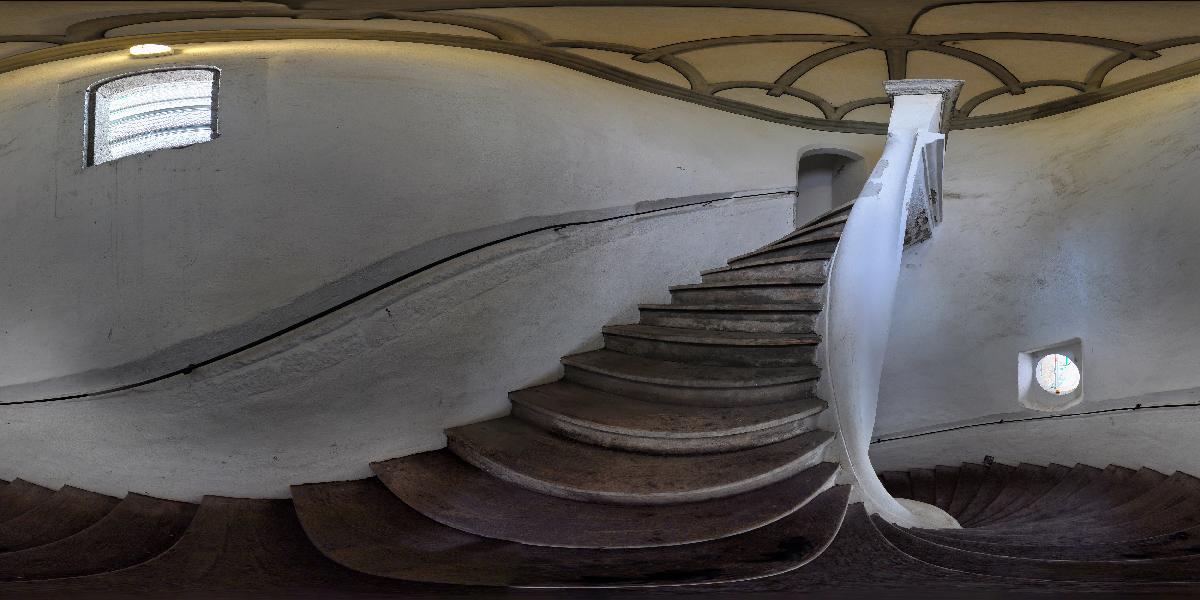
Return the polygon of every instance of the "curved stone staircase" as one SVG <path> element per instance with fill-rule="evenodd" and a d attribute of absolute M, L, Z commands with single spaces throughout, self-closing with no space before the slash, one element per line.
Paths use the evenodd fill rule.
<path fill-rule="evenodd" d="M 67 487 L 55 492 L 17 479 L 0 489 L 0 576 L 2 592 L 197 590 L 415 591 L 421 582 L 462 586 L 594 587 L 671 586 L 752 580 L 792 571 L 819 556 L 836 536 L 848 508 L 849 486 L 833 484 L 839 467 L 825 460 L 834 433 L 814 428 L 815 417 L 826 408 L 813 389 L 821 371 L 813 364 L 826 272 L 850 206 L 844 206 L 756 251 L 731 259 L 726 267 L 703 272 L 700 283 L 671 287 L 672 304 L 641 306 L 641 323 L 604 327 L 605 348 L 562 358 L 562 380 L 511 393 L 511 416 L 448 430 L 448 449 L 374 463 L 372 479 L 293 486 L 291 501 L 205 497 L 199 506 L 132 495 L 120 500 Z"/>
<path fill-rule="evenodd" d="M 131 494 L 120 500 L 67 486 L 55 491 L 21 480 L 0 483 L 0 594 L 26 597 L 98 594 L 265 593 L 274 596 L 428 593 L 444 597 L 477 595 L 501 585 L 539 588 L 642 587 L 641 594 L 672 594 L 676 587 L 702 583 L 725 593 L 897 589 L 902 590 L 1191 592 L 1200 570 L 1200 480 L 1179 472 L 1169 476 L 1147 469 L 981 464 L 881 473 L 881 480 L 892 495 L 938 506 L 960 520 L 961 530 L 904 529 L 868 514 L 861 503 L 849 504 L 849 485 L 834 485 L 838 470 L 826 451 L 835 434 L 814 427 L 826 405 L 815 396 L 814 333 L 825 275 L 849 206 L 820 217 L 785 238 L 703 274 L 701 283 L 673 287 L 671 305 L 642 305 L 640 324 L 605 327 L 605 349 L 564 357 L 562 380 L 511 393 L 511 416 L 447 430 L 448 449 L 374 463 L 372 479 L 296 485 L 289 500 L 206 497 L 198 505 Z"/>
<path fill-rule="evenodd" d="M 904 529 L 873 518 L 880 534 L 896 549 L 923 562 L 957 573 L 991 579 L 1039 581 L 1044 585 L 1117 584 L 1139 588 L 1141 584 L 1186 584 L 1200 579 L 1200 479 L 1178 472 L 1168 475 L 1146 468 L 1134 470 L 1112 465 L 1102 469 L 1088 466 L 976 464 L 966 463 L 960 466 L 881 473 L 882 480 L 893 495 L 935 505 L 955 516 L 964 528 L 953 530 Z"/>

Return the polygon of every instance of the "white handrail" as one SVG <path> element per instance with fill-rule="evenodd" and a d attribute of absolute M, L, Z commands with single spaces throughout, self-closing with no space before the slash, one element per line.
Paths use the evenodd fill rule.
<path fill-rule="evenodd" d="M 927 238 L 940 217 L 940 180 L 944 115 L 943 107 L 951 105 L 961 82 L 907 80 L 887 90 L 896 98 L 884 152 L 850 213 L 833 258 L 827 283 L 823 332 L 821 395 L 832 405 L 840 435 L 843 460 L 869 511 L 897 524 L 908 526 L 940 526 L 944 521 L 911 511 L 886 492 L 871 464 L 868 451 L 876 415 L 884 357 L 888 340 L 904 244 Z"/>

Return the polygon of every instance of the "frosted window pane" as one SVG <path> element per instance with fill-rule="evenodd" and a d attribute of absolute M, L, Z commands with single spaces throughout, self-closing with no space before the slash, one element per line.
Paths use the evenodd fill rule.
<path fill-rule="evenodd" d="M 1058 395 L 1071 393 L 1079 386 L 1081 379 L 1081 374 L 1077 365 L 1067 356 L 1060 354 L 1050 354 L 1041 358 L 1036 365 L 1035 372 L 1036 380 L 1045 391 Z"/>
<path fill-rule="evenodd" d="M 90 164 L 99 164 L 129 155 L 165 148 L 181 147 L 211 140 L 215 136 L 214 115 L 217 71 L 208 69 L 177 69 L 136 74 L 108 81 L 94 88 L 92 94 L 93 123 L 91 129 Z"/>

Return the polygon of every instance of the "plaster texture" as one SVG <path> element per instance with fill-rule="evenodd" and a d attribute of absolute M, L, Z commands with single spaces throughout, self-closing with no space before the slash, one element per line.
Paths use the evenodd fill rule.
<path fill-rule="evenodd" d="M 979 462 L 989 455 L 1004 464 L 1015 465 L 1020 463 L 1073 465 L 1078 463 L 1099 466 L 1116 465 L 1134 469 L 1148 467 L 1167 474 L 1178 471 L 1190 474 L 1200 472 L 1200 410 L 1194 407 L 1144 408 L 1127 412 L 1069 416 L 1058 418 L 980 426 L 913 438 L 879 442 L 871 447 L 872 463 L 880 470 L 893 470 Z M 1179 399 L 1200 400 L 1200 388 L 1171 395 Z"/>
<path fill-rule="evenodd" d="M 203 360 L 288 325 L 393 277 L 464 249 L 536 227 L 616 213 L 636 205 L 705 194 L 795 187 L 798 156 L 809 147 L 844 147 L 867 157 L 878 153 L 879 137 L 810 131 L 777 125 L 661 97 L 549 64 L 481 51 L 392 42 L 294 40 L 189 45 L 170 57 L 138 60 L 112 53 L 53 62 L 0 75 L 0 215 L 4 230 L 0 267 L 0 403 L 82 392 L 139 380 Z M 208 143 L 133 156 L 83 169 L 84 89 L 111 75 L 170 65 L 209 65 L 222 69 L 218 138 Z M 757 234 L 727 248 L 737 252 L 767 239 Z"/>
<path fill-rule="evenodd" d="M 1196 400 L 1192 392 L 1200 383 L 1195 342 L 1200 336 L 1200 237 L 1195 234 L 1200 211 L 1194 192 L 1200 185 L 1196 131 L 1200 129 L 1200 81 L 1192 78 L 1070 113 L 1018 125 L 951 133 L 946 161 L 944 222 L 933 239 L 906 251 L 883 380 L 875 437 L 886 437 L 993 420 L 1045 416 L 1018 404 L 1016 359 L 1019 352 L 1072 338 L 1082 339 L 1084 400 L 1066 413 Z M 1172 413 L 1121 412 L 1086 418 L 1007 424 L 875 445 L 871 453 L 881 468 L 917 467 L 992 456 L 1009 461 L 1116 464 L 1197 471 L 1195 440 L 1200 430 L 1191 408 Z"/>
<path fill-rule="evenodd" d="M 667 282 L 696 281 L 698 270 L 722 265 L 725 258 L 784 235 L 792 229 L 794 193 L 778 193 L 533 234 L 487 248 L 418 275 L 350 308 L 236 357 L 148 387 L 89 400 L 0 407 L 0 479 L 22 477 L 46 486 L 68 484 L 116 496 L 130 490 L 160 497 L 195 501 L 203 494 L 254 497 L 287 497 L 289 484 L 369 477 L 368 463 L 442 447 L 446 428 L 503 416 L 509 411 L 508 391 L 554 380 L 560 375 L 559 356 L 600 348 L 601 326 L 637 320 L 637 302 L 668 302 Z"/>

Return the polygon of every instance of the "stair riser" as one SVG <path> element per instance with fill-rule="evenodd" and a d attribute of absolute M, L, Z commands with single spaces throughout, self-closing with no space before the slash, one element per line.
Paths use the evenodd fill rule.
<path fill-rule="evenodd" d="M 760 430 L 729 435 L 692 438 L 676 438 L 641 436 L 596 429 L 583 424 L 567 420 L 514 403 L 511 415 L 517 418 L 573 440 L 614 449 L 660 455 L 717 453 L 752 448 L 789 439 L 813 429 L 813 418 L 803 418 Z"/>
<path fill-rule="evenodd" d="M 820 302 L 823 298 L 823 286 L 782 285 L 780 286 L 755 286 L 724 288 L 709 288 L 671 290 L 672 303 L 677 304 L 771 304 Z"/>
<path fill-rule="evenodd" d="M 697 406 L 733 406 L 765 404 L 813 397 L 815 381 L 808 381 L 776 385 L 733 388 L 707 388 L 681 387 L 623 379 L 564 365 L 564 378 L 569 381 L 611 393 L 626 395 L 641 400 Z"/>
<path fill-rule="evenodd" d="M 493 463 L 469 445 L 449 434 L 447 449 L 466 461 L 502 480 L 541 493 L 579 501 L 637 505 L 657 505 L 700 501 L 731 496 L 763 487 L 790 477 L 821 462 L 824 448 L 828 446 L 828 441 L 790 462 L 784 467 L 768 473 L 752 475 L 742 480 L 711 488 L 689 490 L 670 493 L 641 494 L 584 490 L 559 486 L 556 482 L 533 478 L 507 468 L 503 465 Z"/>
<path fill-rule="evenodd" d="M 816 313 L 725 312 L 680 311 L 676 312 L 665 310 L 642 310 L 640 323 L 647 325 L 704 330 L 762 333 L 787 333 L 810 334 L 814 332 Z"/>
<path fill-rule="evenodd" d="M 825 236 L 840 234 L 844 228 L 844 221 L 838 223 L 819 228 L 805 233 L 795 237 L 785 237 L 772 244 L 779 244 L 797 241 L 803 241 Z"/>
<path fill-rule="evenodd" d="M 727 271 L 723 271 L 702 275 L 702 282 L 707 283 L 738 281 L 748 281 L 768 279 L 809 278 L 824 278 L 829 261 L 815 261 L 808 261 L 765 265 Z"/>
<path fill-rule="evenodd" d="M 787 367 L 811 365 L 814 357 L 814 345 L 778 346 L 728 346 L 682 343 L 629 337 L 605 334 L 605 348 L 627 354 L 660 360 L 716 366 L 772 367 Z"/>
<path fill-rule="evenodd" d="M 773 250 L 767 250 L 745 257 L 730 261 L 728 265 L 735 266 L 749 262 L 778 258 L 800 258 L 833 252 L 837 245 L 837 241 L 829 241 Z"/>

